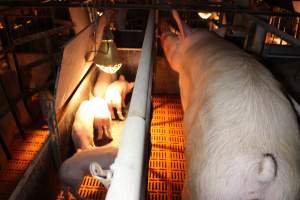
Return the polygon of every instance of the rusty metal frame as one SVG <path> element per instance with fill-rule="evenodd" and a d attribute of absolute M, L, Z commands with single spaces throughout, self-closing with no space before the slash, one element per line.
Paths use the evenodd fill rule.
<path fill-rule="evenodd" d="M 114 4 L 109 1 L 98 1 L 95 5 L 91 1 L 75 2 L 69 2 L 49 1 L 45 2 L 33 1 L 18 1 L 2 0 L 0 2 L 0 6 L 7 6 L 7 8 L 2 9 L 0 11 L 10 9 L 8 8 L 29 7 L 45 8 L 50 7 L 64 8 L 75 7 L 96 7 L 102 9 L 117 9 L 124 8 L 129 9 L 148 10 L 152 10 L 156 9 L 161 10 L 170 10 L 174 9 L 182 11 L 197 11 L 201 10 L 208 11 L 212 11 L 238 13 L 246 13 L 254 15 L 262 15 L 285 16 L 300 16 L 300 13 L 292 12 L 291 11 L 285 12 L 280 12 L 264 11 L 254 10 L 246 8 L 241 8 L 233 5 L 229 5 L 222 3 L 212 3 L 207 1 L 194 3 L 185 4 L 181 3 L 173 3 L 171 4 L 163 2 L 155 3 L 130 3 L 132 4 L 126 3 L 114 3 Z"/>

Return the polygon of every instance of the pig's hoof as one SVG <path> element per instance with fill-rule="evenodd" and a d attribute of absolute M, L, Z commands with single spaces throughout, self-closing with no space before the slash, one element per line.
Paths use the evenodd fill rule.
<path fill-rule="evenodd" d="M 126 119 L 122 116 L 119 116 L 119 120 L 124 121 Z"/>
<path fill-rule="evenodd" d="M 113 138 L 111 136 L 107 136 L 108 141 L 109 140 L 113 140 Z"/>

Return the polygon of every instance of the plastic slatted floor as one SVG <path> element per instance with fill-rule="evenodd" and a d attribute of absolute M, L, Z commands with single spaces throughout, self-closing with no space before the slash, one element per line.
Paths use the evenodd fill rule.
<path fill-rule="evenodd" d="M 14 143 L 11 149 L 12 156 L 12 160 L 9 160 L 5 168 L 0 170 L 0 199 L 8 199 L 31 162 L 35 157 L 42 146 L 45 142 L 48 136 L 48 130 L 34 130 L 26 132 L 26 141 L 21 138 L 17 138 Z"/>
<path fill-rule="evenodd" d="M 183 114 L 179 96 L 153 96 L 153 117 L 151 123 L 151 128 L 150 132 L 151 136 L 151 153 L 149 162 L 148 179 L 148 189 L 147 200 L 164 200 L 181 199 L 181 191 L 183 187 L 183 183 L 185 176 L 185 158 L 184 154 L 185 142 L 183 134 L 183 126 L 182 122 Z"/>
<path fill-rule="evenodd" d="M 90 176 L 85 176 L 78 191 L 79 195 L 86 200 L 104 200 L 107 192 L 106 188 L 97 180 Z M 57 197 L 57 200 L 64 200 L 63 196 L 63 192 L 61 191 Z M 75 199 L 69 192 L 69 200 L 75 200 Z"/>

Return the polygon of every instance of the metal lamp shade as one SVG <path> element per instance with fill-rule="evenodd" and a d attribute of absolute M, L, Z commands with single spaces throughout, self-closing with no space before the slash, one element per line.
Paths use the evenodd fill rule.
<path fill-rule="evenodd" d="M 94 62 L 96 65 L 98 67 L 103 71 L 107 73 L 111 73 L 111 74 L 116 72 L 121 68 L 122 64 L 120 58 L 119 58 L 116 46 L 113 40 L 111 39 L 109 40 L 102 40 L 99 50 L 97 54 L 94 58 Z"/>

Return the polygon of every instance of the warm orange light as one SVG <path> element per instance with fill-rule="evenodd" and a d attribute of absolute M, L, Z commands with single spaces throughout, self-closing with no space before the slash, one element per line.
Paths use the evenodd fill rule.
<path fill-rule="evenodd" d="M 216 12 L 212 12 L 211 15 L 211 19 L 218 21 L 220 19 L 219 15 L 220 14 Z"/>
<path fill-rule="evenodd" d="M 275 37 L 277 38 L 273 38 L 275 39 L 273 40 L 275 44 L 287 45 L 287 42 L 278 37 Z"/>
<path fill-rule="evenodd" d="M 271 44 L 284 45 L 288 45 L 288 42 L 282 39 L 281 38 L 269 33 L 268 32 L 265 43 L 267 44 Z"/>
<path fill-rule="evenodd" d="M 14 29 L 18 29 L 18 28 L 22 27 L 22 24 L 17 25 L 19 24 L 14 24 L 13 27 Z"/>
<path fill-rule="evenodd" d="M 103 14 L 104 13 L 100 11 L 96 11 L 96 12 L 98 16 L 102 16 Z"/>

